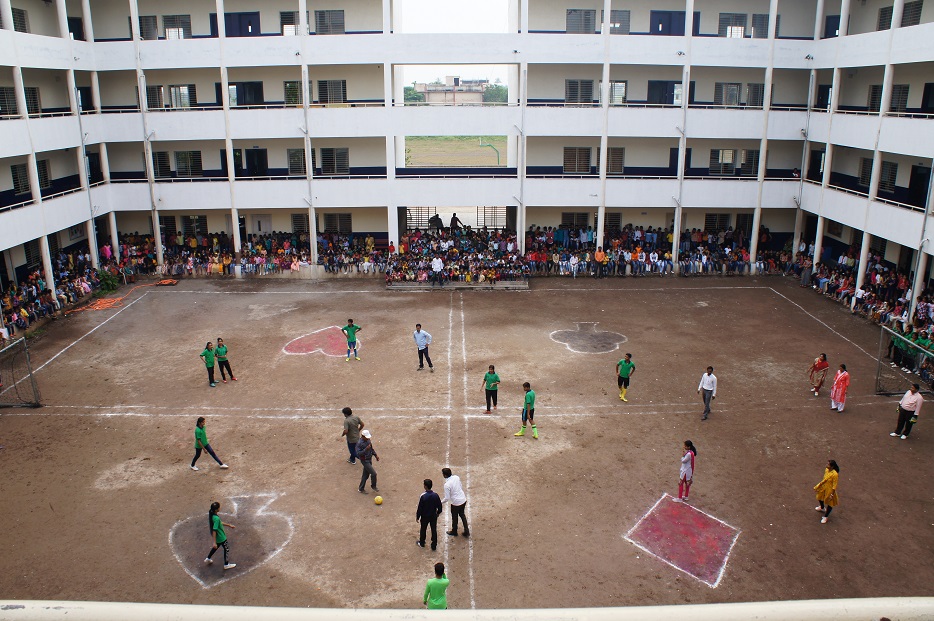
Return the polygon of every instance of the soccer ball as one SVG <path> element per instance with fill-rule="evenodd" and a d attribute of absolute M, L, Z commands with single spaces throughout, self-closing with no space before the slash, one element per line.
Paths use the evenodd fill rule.
<path fill-rule="evenodd" d="M 380 496 L 376 496 L 374 499 L 374 503 L 377 505 L 381 505 L 383 502 L 383 498 Z"/>

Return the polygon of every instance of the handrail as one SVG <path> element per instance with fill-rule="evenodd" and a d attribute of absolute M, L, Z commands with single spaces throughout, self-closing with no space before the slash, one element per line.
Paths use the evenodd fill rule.
<path fill-rule="evenodd" d="M 35 113 L 31 113 L 27 116 L 30 118 L 47 118 L 56 117 L 73 116 L 74 112 L 68 111 L 66 112 L 59 112 L 49 113 L 43 112 Z"/>
<path fill-rule="evenodd" d="M 0 120 L 18 119 L 23 117 L 21 116 L 23 115 L 16 114 L 0 114 Z"/>
<path fill-rule="evenodd" d="M 889 199 L 882 198 L 877 196 L 874 201 L 898 207 L 908 209 L 912 211 L 922 212 L 922 213 L 926 211 L 925 208 L 912 205 Z"/>
<path fill-rule="evenodd" d="M 731 104 L 689 104 L 687 109 L 722 109 L 745 110 L 750 110 L 761 111 L 763 110 L 762 106 L 756 106 L 739 104 L 735 105 Z"/>
<path fill-rule="evenodd" d="M 228 177 L 224 176 L 222 177 L 156 177 L 154 180 L 155 183 L 166 183 L 189 182 L 195 183 L 200 182 L 228 182 Z"/>
<path fill-rule="evenodd" d="M 866 198 L 868 198 L 868 192 L 862 192 L 855 190 L 832 184 L 827 185 L 828 188 L 843 192 L 849 194 Z"/>
<path fill-rule="evenodd" d="M 110 184 L 137 183 L 146 183 L 149 181 L 145 178 L 123 179 L 117 179 L 111 178 L 109 182 Z"/>
<path fill-rule="evenodd" d="M 393 107 L 517 107 L 521 104 L 517 102 L 413 102 L 395 102 Z"/>
<path fill-rule="evenodd" d="M 138 108 L 130 107 L 124 108 L 113 108 L 103 109 L 99 112 L 102 114 L 116 114 L 135 113 L 139 113 L 142 111 Z"/>
<path fill-rule="evenodd" d="M 42 200 L 45 201 L 75 193 L 82 191 L 84 188 L 80 186 L 78 187 L 62 191 L 42 197 Z"/>
<path fill-rule="evenodd" d="M 934 118 L 934 113 L 920 113 L 898 112 L 886 112 L 884 116 L 892 117 L 915 118 L 923 118 L 925 119 Z"/>
<path fill-rule="evenodd" d="M 794 105 L 789 105 L 777 106 L 773 105 L 769 107 L 770 111 L 794 111 L 807 112 L 807 104 L 802 104 L 798 106 Z"/>
<path fill-rule="evenodd" d="M 472 178 L 481 179 L 495 179 L 499 178 L 508 179 L 518 179 L 517 174 L 470 174 L 470 173 L 446 175 L 401 175 L 397 173 L 396 179 L 468 179 Z"/>
<path fill-rule="evenodd" d="M 169 112 L 200 111 L 221 111 L 223 110 L 222 106 L 215 104 L 211 105 L 203 105 L 187 107 L 159 107 L 146 109 L 149 113 Z"/>
<path fill-rule="evenodd" d="M 16 203 L 10 205 L 0 206 L 0 212 L 9 211 L 34 203 L 35 201 L 33 198 L 28 200 Z"/>

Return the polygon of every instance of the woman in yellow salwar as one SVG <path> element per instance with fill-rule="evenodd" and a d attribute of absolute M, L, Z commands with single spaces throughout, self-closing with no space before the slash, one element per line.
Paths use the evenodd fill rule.
<path fill-rule="evenodd" d="M 837 491 L 839 472 L 839 468 L 837 464 L 834 460 L 829 460 L 822 479 L 814 488 L 819 505 L 814 509 L 825 513 L 821 519 L 821 523 L 827 523 L 832 510 L 839 502 Z"/>

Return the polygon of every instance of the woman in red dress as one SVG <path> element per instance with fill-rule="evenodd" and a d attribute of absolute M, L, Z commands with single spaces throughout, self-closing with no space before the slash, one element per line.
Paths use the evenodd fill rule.
<path fill-rule="evenodd" d="M 815 396 L 819 396 L 819 391 L 823 384 L 829 367 L 825 353 L 821 353 L 815 360 L 808 370 L 810 379 L 811 389 Z"/>

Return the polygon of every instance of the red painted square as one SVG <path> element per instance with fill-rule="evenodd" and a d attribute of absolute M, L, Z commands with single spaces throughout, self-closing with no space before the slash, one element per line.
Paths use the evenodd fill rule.
<path fill-rule="evenodd" d="M 626 535 L 625 539 L 668 564 L 713 587 L 718 585 L 726 566 L 730 552 L 739 534 L 739 530 L 685 503 L 679 503 L 666 493 Z"/>

